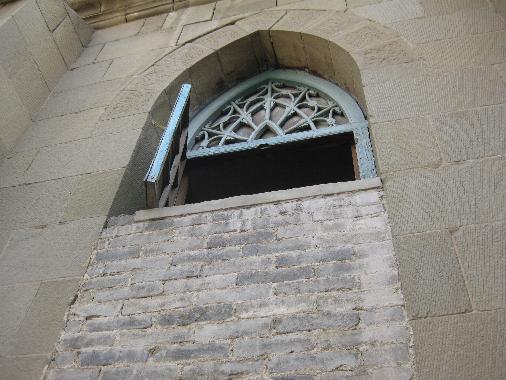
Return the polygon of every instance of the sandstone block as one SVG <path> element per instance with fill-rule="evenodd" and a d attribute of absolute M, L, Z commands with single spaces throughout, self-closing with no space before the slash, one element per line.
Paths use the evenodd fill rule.
<path fill-rule="evenodd" d="M 219 19 L 236 15 L 241 14 L 260 11 L 268 8 L 272 8 L 276 6 L 276 2 L 273 0 L 240 0 L 224 0 L 216 3 L 216 7 L 214 11 L 213 19 Z"/>
<path fill-rule="evenodd" d="M 83 47 L 79 38 L 74 29 L 69 17 L 67 15 L 64 19 L 53 32 L 53 37 L 62 55 L 64 60 L 68 68 L 76 61 L 79 56 L 81 52 Z"/>

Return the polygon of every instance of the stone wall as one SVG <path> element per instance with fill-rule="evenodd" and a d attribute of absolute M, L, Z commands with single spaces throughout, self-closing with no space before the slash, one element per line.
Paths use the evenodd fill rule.
<path fill-rule="evenodd" d="M 30 125 L 36 114 L 61 77 L 79 56 L 91 37 L 92 29 L 79 18 L 79 16 L 62 1 L 42 0 L 19 0 L 0 6 L 0 116 L 0 158 L 4 157 L 13 147 L 23 133 Z"/>
<path fill-rule="evenodd" d="M 191 205 L 178 207 L 175 216 L 108 227 L 103 231 L 76 300 L 69 312 L 65 331 L 60 340 L 47 379 L 124 379 L 129 378 L 156 379 L 237 378 L 308 379 L 353 378 L 409 379 L 412 375 L 411 333 L 406 319 L 387 218 L 381 201 L 382 193 L 379 188 L 339 194 L 282 201 L 275 203 L 190 214 Z"/>

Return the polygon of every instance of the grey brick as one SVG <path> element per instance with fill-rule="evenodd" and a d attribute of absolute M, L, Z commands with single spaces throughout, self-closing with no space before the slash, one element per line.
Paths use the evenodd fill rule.
<path fill-rule="evenodd" d="M 89 319 L 97 317 L 106 317 L 111 316 L 118 315 L 121 309 L 122 304 L 119 302 L 109 302 L 105 303 L 97 303 L 81 304 L 77 304 L 71 308 L 71 312 L 77 316 L 84 317 Z"/>
<path fill-rule="evenodd" d="M 310 238 L 293 238 L 291 239 L 285 239 L 268 243 L 262 244 L 255 244 L 247 245 L 243 247 L 243 253 L 245 256 L 266 255 L 274 254 L 279 253 L 290 251 L 299 251 L 308 249 L 314 246 Z"/>
<path fill-rule="evenodd" d="M 235 286 L 237 274 L 227 274 L 225 275 L 220 275 L 204 277 L 181 279 L 176 280 L 172 281 L 167 281 L 164 285 L 164 291 L 167 293 L 176 293 L 187 292 L 196 290 L 211 289 L 217 289 Z"/>
<path fill-rule="evenodd" d="M 402 322 L 406 320 L 405 312 L 403 308 L 398 306 L 393 307 L 381 308 L 377 309 L 368 311 L 360 311 L 360 320 L 363 325 L 372 325 L 394 323 Z"/>
<path fill-rule="evenodd" d="M 64 352 L 59 352 L 55 353 L 54 360 L 54 366 L 57 368 L 62 368 L 73 367 L 77 361 L 77 357 L 76 352 L 66 351 L 62 351 Z"/>
<path fill-rule="evenodd" d="M 145 256 L 154 256 L 171 254 L 178 253 L 206 248 L 205 245 L 205 240 L 196 238 L 184 239 L 174 240 L 176 241 L 163 242 L 155 244 L 150 244 L 145 246 L 143 252 Z"/>
<path fill-rule="evenodd" d="M 169 257 L 163 256 L 161 257 L 151 257 L 153 258 L 144 257 L 141 259 L 132 259 L 128 260 L 111 262 L 107 263 L 101 273 L 107 274 L 126 272 L 130 272 L 134 270 L 160 269 L 171 265 L 172 259 Z"/>
<path fill-rule="evenodd" d="M 184 328 L 159 329 L 144 331 L 129 330 L 119 332 L 118 343 L 116 344 L 123 346 L 147 346 L 171 344 L 189 341 L 193 339 L 193 333 L 191 329 L 185 327 Z"/>
<path fill-rule="evenodd" d="M 268 334 L 271 324 L 271 318 L 260 318 L 258 319 L 247 319 L 222 323 L 220 324 L 211 324 L 200 326 L 195 329 L 195 340 L 206 342 L 216 340 L 227 339 L 250 336 L 262 336 Z"/>
<path fill-rule="evenodd" d="M 319 250 L 299 252 L 295 252 L 281 255 L 276 258 L 276 266 L 283 267 L 300 265 L 318 263 L 336 261 L 349 260 L 353 258 L 353 247 L 334 247 L 334 248 Z"/>
<path fill-rule="evenodd" d="M 86 329 L 91 332 L 108 331 L 120 330 L 129 329 L 141 329 L 150 327 L 152 323 L 150 317 L 146 316 L 132 316 L 128 317 L 104 318 L 88 320 L 86 323 Z"/>
<path fill-rule="evenodd" d="M 177 377 L 178 370 L 178 366 L 173 364 L 167 364 L 165 365 L 139 367 L 133 367 L 103 368 L 102 367 L 100 380 L 119 380 L 117 379 L 126 380 L 164 380 L 168 378 L 173 378 Z"/>
<path fill-rule="evenodd" d="M 173 257 L 173 264 L 200 262 L 211 263 L 216 261 L 223 260 L 238 258 L 242 255 L 241 248 L 239 247 L 227 247 L 223 248 L 206 249 L 194 251 L 182 252 L 174 256 Z"/>
<path fill-rule="evenodd" d="M 235 306 L 236 314 L 241 317 L 257 317 L 302 312 L 308 312 L 316 308 L 316 301 L 315 297 L 308 297 L 292 296 L 290 297 L 275 297 L 247 302 L 241 302 Z"/>
<path fill-rule="evenodd" d="M 316 338 L 308 335 L 296 334 L 289 334 L 263 338 L 252 338 L 236 340 L 233 352 L 236 357 L 254 357 L 276 353 L 286 353 L 308 351 L 314 349 Z"/>
<path fill-rule="evenodd" d="M 194 303 L 197 304 L 206 304 L 226 302 L 234 302 L 268 298 L 271 294 L 272 290 L 270 285 L 256 285 L 252 286 L 248 286 L 242 287 L 202 291 L 195 294 Z"/>
<path fill-rule="evenodd" d="M 182 374 L 182 379 L 187 379 L 191 380 L 199 378 L 212 379 L 237 378 L 244 376 L 261 373 L 263 368 L 263 362 L 259 361 L 243 361 L 239 362 L 227 361 L 229 362 L 221 363 L 211 362 L 197 363 L 184 367 Z"/>
<path fill-rule="evenodd" d="M 158 362 L 185 361 L 204 358 L 209 359 L 215 358 L 218 359 L 224 359 L 228 357 L 229 349 L 229 344 L 219 343 L 210 343 L 206 344 L 195 344 L 169 347 L 161 349 L 154 354 L 152 358 L 153 361 Z"/>
<path fill-rule="evenodd" d="M 408 346 L 404 344 L 400 345 L 394 345 L 390 345 L 381 347 L 369 348 L 362 351 L 362 356 L 364 364 L 370 366 L 390 364 L 406 364 L 409 360 L 409 351 Z"/>
<path fill-rule="evenodd" d="M 69 368 L 64 369 L 51 369 L 47 377 L 48 380 L 66 380 L 70 379 L 77 380 L 94 380 L 98 379 L 100 369 Z"/>
<path fill-rule="evenodd" d="M 257 230 L 245 232 L 225 235 L 216 235 L 210 236 L 206 244 L 207 248 L 211 248 L 232 246 L 248 244 L 256 243 L 260 243 L 270 241 L 274 239 L 274 233 L 269 230 Z"/>
<path fill-rule="evenodd" d="M 342 277 L 321 278 L 281 283 L 275 285 L 273 289 L 275 295 L 293 295 L 309 293 L 316 293 L 340 290 L 351 290 L 359 287 L 360 283 L 358 276 L 340 276 Z"/>
<path fill-rule="evenodd" d="M 355 327 L 359 322 L 359 316 L 358 312 L 318 312 L 320 313 L 294 315 L 279 317 L 274 319 L 273 326 L 276 331 L 282 333 L 300 331 L 305 331 L 317 329 L 349 329 Z"/>
<path fill-rule="evenodd" d="M 157 323 L 162 326 L 188 325 L 196 322 L 209 321 L 219 321 L 229 319 L 233 314 L 233 306 L 230 304 L 217 304 L 219 305 L 203 306 L 195 306 L 187 308 L 179 309 L 163 313 L 157 318 Z"/>
<path fill-rule="evenodd" d="M 410 332 L 407 326 L 401 325 L 378 325 L 380 326 L 368 327 L 362 329 L 346 331 L 328 332 L 322 335 L 318 342 L 318 346 L 324 350 L 339 348 L 347 348 L 358 347 L 367 344 L 373 344 L 377 345 L 387 343 L 408 343 L 410 336 Z"/>
<path fill-rule="evenodd" d="M 129 281 L 129 276 L 125 275 L 119 275 L 117 276 L 108 276 L 88 279 L 83 285 L 82 288 L 86 290 L 89 289 L 98 289 L 109 288 L 119 286 L 124 286 L 128 285 Z"/>
<path fill-rule="evenodd" d="M 356 352 L 346 351 L 337 351 L 333 352 L 300 353 L 284 355 L 273 357 L 268 365 L 271 372 L 281 372 L 296 371 L 308 369 L 329 370 L 338 369 L 351 369 L 357 366 L 359 362 L 359 356 Z"/>
<path fill-rule="evenodd" d="M 60 341 L 60 345 L 64 348 L 69 349 L 78 349 L 91 347 L 98 346 L 110 346 L 114 345 L 115 340 L 115 336 L 111 333 L 85 333 L 81 334 L 63 335 Z"/>
<path fill-rule="evenodd" d="M 248 257 L 244 258 L 240 258 L 231 260 L 215 262 L 204 266 L 202 270 L 202 275 L 206 276 L 211 275 L 241 272 L 245 270 L 258 270 L 270 268 L 274 268 L 274 259 L 270 257 Z"/>
<path fill-rule="evenodd" d="M 309 278 L 313 276 L 313 268 L 309 267 L 297 267 L 299 268 L 287 269 L 277 269 L 261 271 L 248 272 L 238 273 L 237 284 L 242 285 L 260 283 L 274 283 L 287 281 L 291 281 L 300 279 Z"/>
<path fill-rule="evenodd" d="M 102 262 L 120 260 L 135 258 L 139 257 L 140 252 L 140 248 L 136 246 L 132 246 L 134 247 L 117 248 L 97 251 L 95 258 L 96 262 Z"/>
<path fill-rule="evenodd" d="M 161 282 L 153 282 L 149 283 L 134 284 L 130 286 L 126 287 L 103 290 L 95 291 L 95 300 L 99 302 L 118 300 L 125 299 L 138 298 L 142 298 L 146 297 L 160 295 L 163 291 L 163 287 Z"/>
<path fill-rule="evenodd" d="M 82 366 L 99 366 L 123 363 L 142 363 L 146 361 L 149 355 L 148 349 L 134 349 L 128 348 L 122 349 L 112 348 L 114 349 L 100 350 L 84 351 L 79 353 L 79 361 Z"/>
<path fill-rule="evenodd" d="M 194 277 L 198 275 L 200 271 L 201 266 L 197 264 L 192 263 L 188 264 L 184 264 L 172 266 L 166 269 L 155 270 L 151 270 L 135 272 L 133 275 L 132 281 L 135 282 L 154 281 L 179 279 L 180 278 Z"/>
<path fill-rule="evenodd" d="M 193 303 L 193 294 L 174 294 L 176 295 L 163 296 L 134 300 L 125 301 L 122 311 L 122 315 L 129 315 L 150 312 L 160 311 L 173 308 L 189 306 Z"/>

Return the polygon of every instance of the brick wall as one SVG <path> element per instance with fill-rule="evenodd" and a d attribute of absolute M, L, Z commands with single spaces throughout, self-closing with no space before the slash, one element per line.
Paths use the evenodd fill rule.
<path fill-rule="evenodd" d="M 48 375 L 48 379 L 88 378 L 92 379 L 161 378 L 269 378 L 273 379 L 340 378 L 352 375 L 356 378 L 409 379 L 412 374 L 411 330 L 407 324 L 387 219 L 381 200 L 382 191 L 374 189 L 233 209 L 169 217 L 165 219 L 112 226 L 104 230 L 75 302 L 70 309 L 65 330 L 60 340 Z"/>

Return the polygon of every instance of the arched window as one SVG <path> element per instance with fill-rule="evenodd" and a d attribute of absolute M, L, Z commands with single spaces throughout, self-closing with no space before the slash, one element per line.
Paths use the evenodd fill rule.
<path fill-rule="evenodd" d="M 357 103 L 351 96 L 334 84 L 302 71 L 288 70 L 273 70 L 261 74 L 241 83 L 218 97 L 193 117 L 186 133 L 183 118 L 185 107 L 187 113 L 189 88 L 182 90 L 168 124 L 157 154 L 163 149 L 165 135 L 172 129 L 171 143 L 165 146 L 175 146 L 174 141 L 182 141 L 171 155 L 175 158 L 169 166 L 171 174 L 165 181 L 175 194 L 171 197 L 165 185 L 166 198 L 161 195 L 163 205 L 190 203 L 232 196 L 333 182 L 376 177 L 376 173 L 366 119 Z"/>

